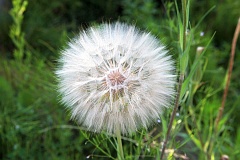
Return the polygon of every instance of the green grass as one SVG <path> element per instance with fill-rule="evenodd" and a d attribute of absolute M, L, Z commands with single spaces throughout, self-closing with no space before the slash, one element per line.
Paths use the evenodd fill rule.
<path fill-rule="evenodd" d="M 12 10 L 7 3 L 0 8 L 0 21 L 4 23 L 0 27 L 0 152 L 0 159 L 91 159 L 117 159 L 117 138 L 101 134 L 87 132 L 70 120 L 69 112 L 58 102 L 60 98 L 56 90 L 57 81 L 54 73 L 59 52 L 65 46 L 68 39 L 90 24 L 97 24 L 102 21 L 112 21 L 119 20 L 135 24 L 144 30 L 150 31 L 165 43 L 170 52 L 176 60 L 177 71 L 185 76 L 176 117 L 174 118 L 169 140 L 166 147 L 165 159 L 177 159 L 176 157 L 185 155 L 191 159 L 219 159 L 223 155 L 227 155 L 232 159 L 240 159 L 240 128 L 239 123 L 240 101 L 239 66 L 240 58 L 238 54 L 235 55 L 235 62 L 224 112 L 219 124 L 219 130 L 215 134 L 214 125 L 222 99 L 223 90 L 226 83 L 226 78 L 232 38 L 239 14 L 236 8 L 240 8 L 240 2 L 229 0 L 220 3 L 216 0 L 211 1 L 203 1 L 191 0 L 186 9 L 185 22 L 180 1 L 164 1 L 160 2 L 152 0 L 135 0 L 131 2 L 124 0 L 114 2 L 110 0 L 104 1 L 69 1 L 65 0 L 61 3 L 55 0 L 51 3 L 45 0 L 37 5 L 35 1 L 12 0 L 16 2 Z M 165 111 L 161 118 L 161 122 L 154 125 L 147 131 L 140 131 L 129 137 L 122 137 L 124 155 L 126 159 L 153 159 L 161 157 L 161 147 L 166 135 L 172 109 Z M 195 50 L 201 46 L 206 49 L 200 53 Z M 187 36 L 184 39 L 185 25 L 187 30 Z M 236 53 L 240 51 L 238 40 Z M 223 18 L 227 11 L 229 19 Z M 87 5 L 92 10 L 88 13 Z M 204 31 L 203 37 L 199 34 Z M 201 8 L 198 12 L 194 10 Z"/>

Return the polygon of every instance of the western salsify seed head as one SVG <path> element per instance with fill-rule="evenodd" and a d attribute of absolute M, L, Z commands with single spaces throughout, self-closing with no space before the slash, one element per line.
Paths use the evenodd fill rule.
<path fill-rule="evenodd" d="M 97 27 L 91 27 L 85 31 L 81 32 L 76 38 L 69 42 L 68 46 L 62 53 L 59 67 L 56 72 L 59 79 L 59 91 L 62 95 L 62 101 L 71 112 L 72 118 L 76 120 L 78 124 L 94 132 L 99 132 L 103 131 L 113 135 L 118 127 L 122 134 L 129 134 L 141 128 L 147 128 L 151 123 L 156 122 L 163 110 L 171 105 L 175 92 L 174 88 L 175 84 L 175 69 L 173 60 L 167 53 L 164 46 L 153 36 L 149 33 L 139 31 L 133 26 L 118 22 L 111 24 L 103 24 Z"/>

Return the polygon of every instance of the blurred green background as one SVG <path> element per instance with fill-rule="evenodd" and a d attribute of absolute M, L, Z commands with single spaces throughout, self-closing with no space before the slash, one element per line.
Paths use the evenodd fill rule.
<path fill-rule="evenodd" d="M 111 22 L 120 21 L 134 24 L 143 30 L 150 31 L 160 39 L 167 47 L 172 55 L 177 59 L 178 55 L 178 35 L 176 9 L 175 3 L 170 0 L 134 0 L 130 1 L 126 0 L 115 1 L 111 0 L 40 0 L 32 0 L 26 1 L 25 8 L 22 0 L 0 0 L 0 159 L 84 159 L 91 154 L 100 153 L 93 145 L 89 144 L 78 128 L 74 128 L 76 124 L 69 120 L 70 116 L 68 111 L 58 102 L 60 98 L 56 90 L 56 79 L 54 75 L 60 51 L 64 48 L 69 40 L 81 31 L 91 25 L 103 22 Z M 200 24 L 195 33 L 190 58 L 194 59 L 197 46 L 205 46 L 215 32 L 215 36 L 208 49 L 204 58 L 208 60 L 201 84 L 194 99 L 194 103 L 198 103 L 208 93 L 215 93 L 209 96 L 208 101 L 205 106 L 211 108 L 204 114 L 216 116 L 218 108 L 221 102 L 225 77 L 227 71 L 232 39 L 237 22 L 240 15 L 240 1 L 236 0 L 191 0 L 190 19 L 191 26 L 195 26 L 206 13 L 212 8 L 210 12 Z M 240 115 L 240 84 L 239 80 L 240 74 L 240 40 L 238 40 L 231 83 L 224 113 L 225 126 L 221 141 L 223 145 L 218 153 L 218 157 L 226 153 L 232 159 L 240 159 Z M 198 157 L 198 151 L 191 142 L 181 150 L 192 159 Z M 186 134 L 183 127 L 178 133 Z M 16 12 L 12 9 L 15 3 Z M 182 2 L 177 1 L 180 7 Z"/>

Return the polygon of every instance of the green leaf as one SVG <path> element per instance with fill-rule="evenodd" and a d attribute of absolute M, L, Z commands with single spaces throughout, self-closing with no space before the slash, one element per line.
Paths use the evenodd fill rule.
<path fill-rule="evenodd" d="M 206 51 L 206 50 L 212 41 L 212 40 L 215 35 L 215 32 L 207 44 L 204 50 L 198 58 L 198 60 L 197 58 L 195 62 L 194 60 L 194 63 L 191 68 L 190 72 L 188 76 L 184 81 L 182 85 L 182 88 L 180 96 L 180 100 L 182 100 L 183 97 L 187 91 L 189 83 L 190 83 L 190 81 L 192 78 L 197 68 L 197 67 L 201 60 L 204 55 L 204 54 Z"/>

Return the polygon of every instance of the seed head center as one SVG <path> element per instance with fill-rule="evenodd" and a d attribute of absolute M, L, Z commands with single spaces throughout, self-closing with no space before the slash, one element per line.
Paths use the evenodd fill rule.
<path fill-rule="evenodd" d="M 118 86 L 123 84 L 126 79 L 118 70 L 114 71 L 111 71 L 113 72 L 109 73 L 107 77 L 108 77 L 109 81 L 111 86 L 116 86 L 117 85 Z"/>

